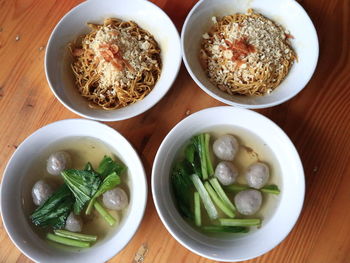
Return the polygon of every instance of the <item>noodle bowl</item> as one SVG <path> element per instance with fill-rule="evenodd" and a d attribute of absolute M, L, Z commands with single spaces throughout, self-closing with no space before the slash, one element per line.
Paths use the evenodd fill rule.
<path fill-rule="evenodd" d="M 231 95 L 235 94 L 242 95 L 264 95 L 271 92 L 284 80 L 296 58 L 296 54 L 290 45 L 289 40 L 292 36 L 280 26 L 260 14 L 256 13 L 250 8 L 246 14 L 237 14 L 225 16 L 218 21 L 213 17 L 214 24 L 211 30 L 203 35 L 202 45 L 200 52 L 200 58 L 202 66 L 205 69 L 210 81 L 223 91 Z"/>
<path fill-rule="evenodd" d="M 71 66 L 75 77 L 75 83 L 81 95 L 89 100 L 91 107 L 99 106 L 106 110 L 121 108 L 141 100 L 150 93 L 160 76 L 161 70 L 160 48 L 152 36 L 146 31 L 141 28 L 135 23 L 131 21 L 126 22 L 118 19 L 110 18 L 104 21 L 103 25 L 93 24 L 88 24 L 92 31 L 89 33 L 78 38 L 75 43 L 68 44 L 74 60 Z"/>

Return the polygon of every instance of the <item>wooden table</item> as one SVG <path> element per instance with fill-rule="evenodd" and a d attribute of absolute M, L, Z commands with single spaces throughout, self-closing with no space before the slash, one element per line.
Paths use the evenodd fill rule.
<path fill-rule="evenodd" d="M 350 35 L 350 9 L 348 0 L 299 0 L 311 17 L 316 27 L 320 42 L 320 58 L 315 74 L 305 89 L 293 99 L 279 106 L 258 111 L 277 123 L 288 134 L 298 150 L 304 165 L 306 180 L 306 197 L 303 210 L 297 225 L 286 239 L 278 246 L 270 252 L 248 262 L 334 262 L 350 262 L 350 112 L 350 73 L 350 55 L 349 51 Z M 81 1 L 77 0 L 65 1 L 41 0 L 0 0 L 0 175 L 2 173 L 8 160 L 17 147 L 26 137 L 39 128 L 54 121 L 78 117 L 61 105 L 51 92 L 45 78 L 43 61 L 46 43 L 53 27 L 65 13 Z M 210 97 L 198 88 L 182 65 L 177 81 L 166 96 L 155 107 L 143 114 L 128 120 L 107 124 L 121 132 L 136 148 L 142 159 L 146 169 L 149 183 L 152 163 L 159 145 L 171 128 L 188 114 L 209 107 L 223 105 Z M 206 263 L 213 261 L 202 258 L 184 248 L 172 238 L 160 221 L 149 192 L 146 212 L 142 223 L 135 236 L 125 249 L 109 262 L 130 263 L 141 245 L 146 243 L 149 250 L 145 258 L 145 263 L 196 262 Z M 197 0 L 154 0 L 154 2 L 167 12 L 180 31 L 186 16 Z M 0 223 L 0 262 L 31 262 L 11 242 Z"/>

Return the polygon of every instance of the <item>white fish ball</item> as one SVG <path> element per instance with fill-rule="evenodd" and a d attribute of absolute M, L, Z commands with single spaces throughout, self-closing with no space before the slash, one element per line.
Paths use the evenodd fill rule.
<path fill-rule="evenodd" d="M 32 189 L 32 196 L 34 204 L 38 206 L 42 205 L 52 194 L 53 192 L 53 190 L 49 184 L 42 180 L 38 180 L 34 185 Z"/>
<path fill-rule="evenodd" d="M 62 151 L 58 151 L 50 155 L 47 161 L 47 171 L 52 175 L 60 175 L 61 172 L 69 167 L 71 159 L 70 155 L 66 152 Z"/>
<path fill-rule="evenodd" d="M 236 207 L 239 212 L 240 213 L 244 215 L 253 215 L 261 208 L 262 202 L 262 196 L 259 190 L 250 189 L 252 190 L 245 190 L 240 192 L 235 196 L 234 200 Z"/>
<path fill-rule="evenodd" d="M 82 232 L 83 222 L 80 216 L 76 215 L 72 212 L 71 212 L 67 218 L 65 226 L 65 229 L 72 232 Z"/>
<path fill-rule="evenodd" d="M 234 158 L 239 149 L 239 145 L 237 140 L 234 136 L 230 135 L 225 135 L 219 137 L 219 138 L 214 141 L 213 148 L 214 153 L 219 159 L 227 161 L 233 161 Z"/>
<path fill-rule="evenodd" d="M 248 168 L 245 174 L 245 177 L 248 185 L 253 188 L 259 189 L 266 185 L 269 179 L 269 168 L 265 163 L 257 162 L 248 167 Z"/>
<path fill-rule="evenodd" d="M 215 173 L 215 177 L 217 177 L 221 184 L 227 186 L 225 185 L 230 185 L 234 183 L 238 175 L 238 171 L 236 167 L 235 167 L 233 163 L 226 161 L 222 161 L 216 166 Z"/>
<path fill-rule="evenodd" d="M 122 189 L 118 187 L 117 187 L 113 189 L 105 192 L 103 195 L 103 203 L 106 208 L 113 210 L 121 210 L 125 208 L 128 204 L 128 198 L 126 192 Z"/>

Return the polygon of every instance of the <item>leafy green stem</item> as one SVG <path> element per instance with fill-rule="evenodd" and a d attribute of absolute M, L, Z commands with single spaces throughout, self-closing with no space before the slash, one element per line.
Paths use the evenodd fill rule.
<path fill-rule="evenodd" d="M 116 222 L 115 218 L 97 201 L 96 202 L 95 200 L 94 205 L 95 208 L 106 221 L 110 226 L 113 226 Z"/>

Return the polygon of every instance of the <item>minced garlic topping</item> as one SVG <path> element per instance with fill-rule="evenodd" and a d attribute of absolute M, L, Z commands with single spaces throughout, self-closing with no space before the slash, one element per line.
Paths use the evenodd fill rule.
<path fill-rule="evenodd" d="M 103 87 L 118 87 L 129 86 L 132 80 L 136 78 L 137 74 L 147 68 L 147 64 L 152 63 L 159 66 L 157 61 L 149 57 L 149 52 L 150 44 L 148 40 L 148 35 L 144 36 L 145 39 L 141 39 L 141 35 L 136 36 L 132 35 L 124 28 L 113 29 L 108 25 L 97 30 L 96 35 L 92 40 L 86 40 L 85 44 L 89 45 L 92 50 L 100 61 L 98 68 L 98 70 L 101 75 L 99 84 Z M 110 56 L 114 57 L 115 53 L 117 53 L 118 57 L 117 61 L 109 61 L 107 52 L 108 54 L 110 47 L 107 45 L 114 45 L 118 50 Z"/>
<path fill-rule="evenodd" d="M 290 66 L 295 58 L 294 52 L 287 42 L 287 38 L 291 36 L 281 26 L 277 25 L 270 20 L 261 15 L 255 13 L 249 9 L 247 14 L 241 16 L 245 19 L 228 20 L 234 16 L 225 17 L 220 21 L 216 23 L 217 19 L 212 18 L 214 25 L 214 29 L 210 32 L 203 34 L 203 39 L 202 48 L 200 56 L 210 80 L 220 88 L 229 93 L 235 93 L 246 94 L 246 90 L 241 87 L 251 85 L 262 81 L 269 73 L 272 77 L 267 84 L 261 83 L 262 89 L 257 93 L 267 93 L 271 91 L 271 86 L 278 85 L 280 76 L 287 74 Z M 264 76 L 260 76 L 262 71 Z M 237 82 L 237 86 L 232 84 Z"/>

